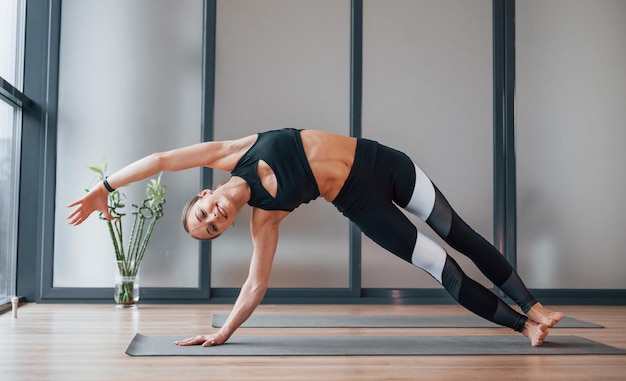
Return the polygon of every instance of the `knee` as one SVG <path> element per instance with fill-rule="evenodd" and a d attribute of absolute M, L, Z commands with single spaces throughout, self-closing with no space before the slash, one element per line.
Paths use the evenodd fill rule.
<path fill-rule="evenodd" d="M 410 261 L 415 265 L 425 270 L 439 282 L 442 283 L 442 275 L 443 273 L 447 255 L 446 251 L 434 241 L 422 234 L 418 234 L 414 250 Z"/>
<path fill-rule="evenodd" d="M 440 237 L 447 239 L 451 231 L 453 220 L 454 212 L 450 205 L 438 188 L 434 187 L 435 191 L 435 201 L 431 213 L 425 221 Z"/>

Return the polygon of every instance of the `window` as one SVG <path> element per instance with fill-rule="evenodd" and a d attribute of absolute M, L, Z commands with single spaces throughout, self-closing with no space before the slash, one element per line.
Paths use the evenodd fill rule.
<path fill-rule="evenodd" d="M 0 4 L 0 303 L 8 302 L 15 292 L 17 237 L 18 194 L 21 136 L 21 102 L 15 98 L 16 94 L 21 98 L 23 58 L 22 53 L 25 7 L 25 0 L 2 0 Z"/>
<path fill-rule="evenodd" d="M 17 64 L 22 62 L 21 55 L 22 51 L 21 47 L 22 43 L 25 1 L 19 0 L 4 0 L 0 2 L 0 76 L 19 90 L 21 90 L 21 80 L 22 64 Z"/>

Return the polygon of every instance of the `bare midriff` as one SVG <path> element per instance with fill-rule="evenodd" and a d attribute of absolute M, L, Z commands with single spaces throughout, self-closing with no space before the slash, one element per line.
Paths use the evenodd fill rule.
<path fill-rule="evenodd" d="M 338 194 L 345 182 L 351 170 L 354 160 L 356 145 L 356 138 L 344 136 L 323 131 L 311 130 L 302 130 L 301 135 L 302 141 L 306 157 L 309 163 L 319 189 L 320 195 L 330 202 L 332 202 Z"/>

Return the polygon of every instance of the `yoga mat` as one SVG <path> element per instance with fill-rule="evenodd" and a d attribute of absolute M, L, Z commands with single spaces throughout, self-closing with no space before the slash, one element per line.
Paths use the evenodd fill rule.
<path fill-rule="evenodd" d="M 213 347 L 190 346 L 184 347 L 173 344 L 174 341 L 186 338 L 182 336 L 145 336 L 137 333 L 125 353 L 132 356 L 336 356 L 357 355 L 361 356 L 374 355 L 378 356 L 391 355 L 575 355 L 626 354 L 626 350 L 610 346 L 577 336 L 550 336 L 541 347 L 532 347 L 528 339 L 522 336 L 334 336 L 233 336 L 226 344 Z"/>
<path fill-rule="evenodd" d="M 433 316 L 418 316 L 414 315 L 410 316 L 396 315 L 384 316 L 362 315 L 252 315 L 241 327 L 254 328 L 374 328 L 488 328 L 500 326 L 474 315 L 461 316 L 455 315 Z M 603 326 L 593 323 L 568 317 L 564 317 L 554 328 L 603 328 Z M 212 327 L 222 327 L 228 315 L 213 315 L 212 322 Z"/>

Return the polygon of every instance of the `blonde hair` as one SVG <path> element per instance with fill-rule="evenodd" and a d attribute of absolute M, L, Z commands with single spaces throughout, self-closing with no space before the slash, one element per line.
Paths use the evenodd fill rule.
<path fill-rule="evenodd" d="M 184 230 L 189 234 L 191 234 L 188 227 L 187 220 L 192 207 L 196 204 L 200 197 L 199 195 L 196 195 L 186 204 L 182 212 L 182 222 Z"/>

